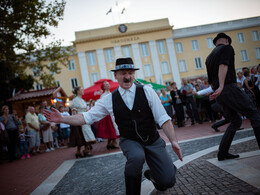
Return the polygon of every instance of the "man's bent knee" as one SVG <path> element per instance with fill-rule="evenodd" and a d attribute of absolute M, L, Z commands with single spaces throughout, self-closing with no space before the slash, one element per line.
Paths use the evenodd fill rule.
<path fill-rule="evenodd" d="M 130 157 L 128 156 L 125 168 L 125 174 L 128 176 L 136 176 L 141 174 L 142 172 L 143 165 L 145 161 L 145 157 L 143 155 L 139 155 L 137 154 L 135 155 Z"/>

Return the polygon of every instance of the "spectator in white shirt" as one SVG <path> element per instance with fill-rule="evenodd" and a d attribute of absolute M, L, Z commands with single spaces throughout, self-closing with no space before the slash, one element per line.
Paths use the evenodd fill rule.
<path fill-rule="evenodd" d="M 244 81 L 245 77 L 244 77 L 242 72 L 241 71 L 237 72 L 237 82 L 236 80 L 238 87 L 242 88 Z"/>

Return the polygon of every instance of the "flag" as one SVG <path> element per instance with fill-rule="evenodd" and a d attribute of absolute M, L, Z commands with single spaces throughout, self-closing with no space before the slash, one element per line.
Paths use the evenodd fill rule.
<path fill-rule="evenodd" d="M 22 93 L 24 89 L 23 87 L 22 89 L 15 94 L 16 95 L 18 95 Z"/>
<path fill-rule="evenodd" d="M 105 14 L 107 15 L 112 12 L 112 8 L 110 8 L 108 12 Z"/>
<path fill-rule="evenodd" d="M 125 10 L 125 8 L 123 8 L 121 12 L 121 14 L 123 14 Z"/>

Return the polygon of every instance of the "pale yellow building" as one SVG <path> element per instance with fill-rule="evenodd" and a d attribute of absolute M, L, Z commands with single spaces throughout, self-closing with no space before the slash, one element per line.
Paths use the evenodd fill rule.
<path fill-rule="evenodd" d="M 259 34 L 260 30 L 260 17 L 253 17 L 244 19 L 204 25 L 185 28 L 173 30 L 173 38 L 176 50 L 176 56 L 177 56 L 180 73 L 180 77 L 194 78 L 207 75 L 205 64 L 205 60 L 209 53 L 213 50 L 214 46 L 212 42 L 217 33 L 224 32 L 229 35 L 232 39 L 232 45 L 235 51 L 235 65 L 237 70 L 242 69 L 242 67 L 251 67 L 260 64 L 260 38 Z"/>
<path fill-rule="evenodd" d="M 70 57 L 69 65 L 67 68 L 63 67 L 60 74 L 55 75 L 56 81 L 64 90 L 69 96 L 74 86 L 79 85 L 86 88 L 92 85 L 96 81 L 103 78 L 109 78 L 114 80 L 113 73 L 109 70 L 114 69 L 116 59 L 120 57 L 133 57 L 135 66 L 141 70 L 136 71 L 136 78 L 144 79 L 150 81 L 160 84 L 164 84 L 168 82 L 175 81 L 180 88 L 181 84 L 181 78 L 193 78 L 206 76 L 206 71 L 205 62 L 207 55 L 211 52 L 214 47 L 212 41 L 218 32 L 226 32 L 232 39 L 232 44 L 236 53 L 236 68 L 240 69 L 245 66 L 251 67 L 260 63 L 260 40 L 259 36 L 260 28 L 260 17 L 255 17 L 238 20 L 184 28 L 178 29 L 173 29 L 167 18 L 156 20 L 137 23 L 130 23 L 118 25 L 97 29 L 75 32 L 75 38 L 74 45 L 76 49 L 76 54 Z"/>

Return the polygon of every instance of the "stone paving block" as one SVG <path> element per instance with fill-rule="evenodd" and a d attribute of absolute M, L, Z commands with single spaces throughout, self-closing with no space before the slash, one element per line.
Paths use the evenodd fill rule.
<path fill-rule="evenodd" d="M 123 176 L 125 162 L 125 158 L 122 153 L 103 157 L 99 159 L 96 158 L 79 161 L 74 165 L 64 177 L 55 187 L 50 194 L 56 195 L 57 194 L 80 194 L 97 195 L 116 194 L 121 195 L 125 194 L 124 179 L 124 174 Z M 234 184 L 240 188 L 249 188 L 248 192 L 255 192 L 256 190 L 249 185 L 241 186 L 241 181 L 229 174 L 225 172 L 206 161 L 207 159 L 216 157 L 217 152 L 213 152 L 200 158 L 192 161 L 179 169 L 177 176 L 176 186 L 164 192 L 155 192 L 162 194 L 200 194 L 204 193 L 208 194 L 213 193 L 217 194 L 228 191 L 231 193 L 238 193 L 230 191 L 230 186 L 234 185 Z M 185 155 L 189 155 L 194 153 L 219 144 L 221 136 L 208 138 L 204 140 L 195 140 L 188 143 L 182 143 L 180 144 Z M 244 151 L 241 150 L 249 151 L 256 148 L 256 142 L 251 142 L 244 145 L 242 150 L 240 147 L 236 148 L 236 145 L 231 147 L 231 151 L 235 153 Z M 245 137 L 252 136 L 253 132 L 240 132 L 236 134 L 234 140 Z M 172 150 L 171 146 L 166 147 L 174 161 L 178 159 Z M 148 167 L 145 163 L 143 171 Z M 222 179 L 226 183 L 222 185 Z M 231 184 L 228 180 L 232 180 Z"/>

